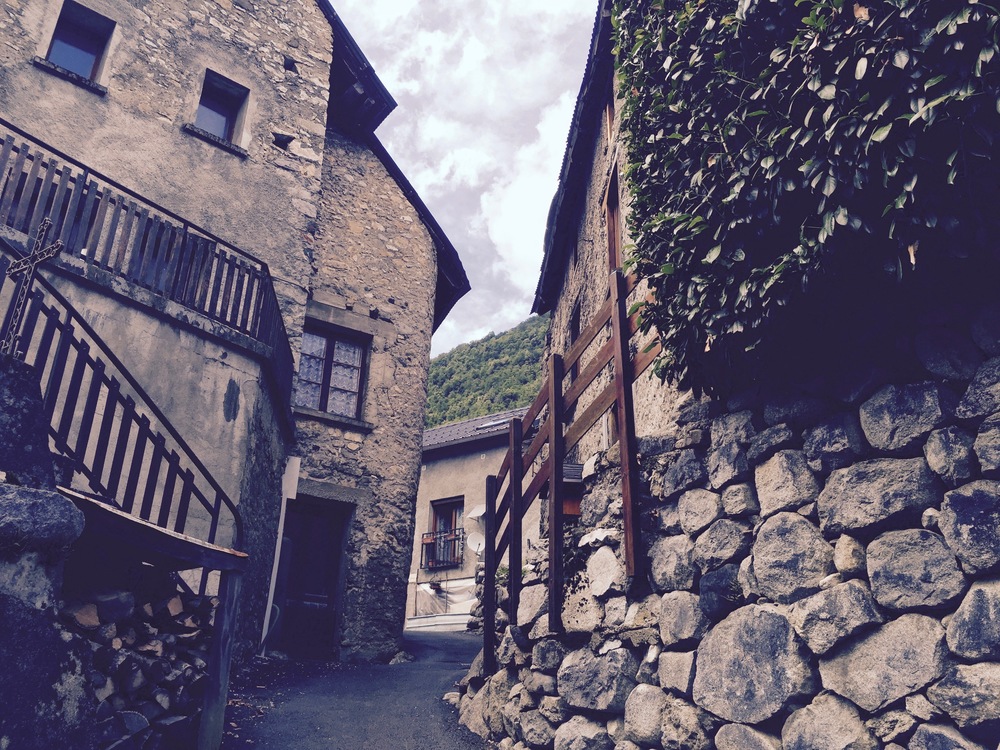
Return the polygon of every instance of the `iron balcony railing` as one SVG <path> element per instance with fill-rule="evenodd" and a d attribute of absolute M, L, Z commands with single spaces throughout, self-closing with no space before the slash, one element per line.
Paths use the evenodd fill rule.
<path fill-rule="evenodd" d="M 464 529 L 460 528 L 442 531 L 422 534 L 422 555 L 421 568 L 427 570 L 435 570 L 454 567 L 461 567 L 464 563 L 465 537 Z"/>
<path fill-rule="evenodd" d="M 159 296 L 185 306 L 269 346 L 272 352 L 269 363 L 284 401 L 290 397 L 293 372 L 292 353 L 267 264 L 89 168 L 0 118 L 0 225 L 28 235 L 46 216 L 53 222 L 52 239 L 62 239 L 65 254 L 142 287 Z"/>
<path fill-rule="evenodd" d="M 51 440 L 56 450 L 71 459 L 74 477 L 110 505 L 160 527 L 224 547 L 240 549 L 243 537 L 242 520 L 234 503 L 182 437 L 113 352 L 61 294 L 39 274 L 21 274 L 13 281 L 6 272 L 19 256 L 4 240 L 0 240 L 0 340 L 17 342 L 10 354 L 36 368 Z"/>

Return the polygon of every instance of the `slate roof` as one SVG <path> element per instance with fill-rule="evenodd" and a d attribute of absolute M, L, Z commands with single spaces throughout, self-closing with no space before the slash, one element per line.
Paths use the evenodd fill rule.
<path fill-rule="evenodd" d="M 527 412 L 527 408 L 521 408 L 460 421 L 425 430 L 423 436 L 423 447 L 424 451 L 432 449 L 472 442 L 506 433 L 511 419 L 517 417 L 521 417 Z"/>

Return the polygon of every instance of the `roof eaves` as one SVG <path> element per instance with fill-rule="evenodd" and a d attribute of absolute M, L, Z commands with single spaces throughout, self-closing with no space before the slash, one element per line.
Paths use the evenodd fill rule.
<path fill-rule="evenodd" d="M 552 311 L 567 256 L 568 243 L 564 241 L 565 234 L 575 227 L 575 218 L 579 210 L 579 200 L 588 182 L 587 178 L 591 165 L 585 153 L 591 144 L 594 127 L 597 121 L 594 110 L 601 104 L 605 93 L 604 82 L 613 61 L 610 53 L 611 39 L 610 0 L 599 0 L 589 55 L 570 127 L 557 189 L 550 206 L 545 235 L 543 259 L 531 312 L 541 314 Z"/>

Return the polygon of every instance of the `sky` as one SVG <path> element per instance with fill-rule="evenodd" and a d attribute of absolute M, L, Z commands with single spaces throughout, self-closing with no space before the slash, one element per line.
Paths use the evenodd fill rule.
<path fill-rule="evenodd" d="M 332 4 L 399 105 L 376 132 L 459 252 L 472 287 L 434 335 L 431 355 L 447 352 L 459 344 L 511 328 L 528 317 L 541 263 L 546 217 L 557 183 L 573 109 L 585 66 L 597 4 L 596 0 L 332 0 Z"/>

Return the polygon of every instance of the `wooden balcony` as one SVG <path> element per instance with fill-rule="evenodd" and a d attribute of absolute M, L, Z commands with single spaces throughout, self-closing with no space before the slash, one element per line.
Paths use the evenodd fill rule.
<path fill-rule="evenodd" d="M 266 345 L 272 353 L 266 364 L 272 370 L 281 399 L 288 405 L 293 373 L 292 353 L 267 264 L 80 163 L 0 118 L 0 225 L 28 236 L 46 216 L 53 222 L 51 238 L 63 240 L 63 255 L 81 259 L 84 269 L 95 267 L 205 316 Z"/>

